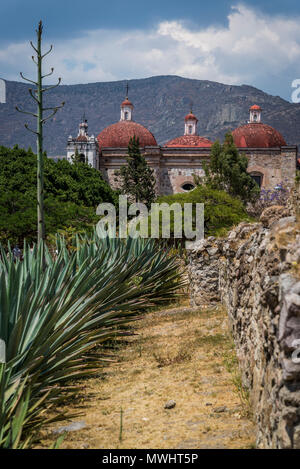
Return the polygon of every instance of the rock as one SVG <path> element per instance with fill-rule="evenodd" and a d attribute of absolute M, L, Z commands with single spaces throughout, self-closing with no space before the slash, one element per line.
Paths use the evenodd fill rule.
<path fill-rule="evenodd" d="M 164 408 L 167 409 L 171 409 L 175 407 L 176 406 L 176 402 L 174 400 L 170 400 L 165 404 Z"/>
<path fill-rule="evenodd" d="M 227 411 L 227 407 L 226 406 L 223 406 L 215 408 L 212 410 L 216 413 L 222 413 Z"/>
<path fill-rule="evenodd" d="M 276 221 L 282 218 L 288 217 L 290 214 L 289 210 L 286 207 L 282 206 L 275 205 L 273 206 L 267 207 L 262 213 L 260 217 L 260 221 L 261 221 L 264 227 L 268 228 Z"/>
<path fill-rule="evenodd" d="M 228 311 L 228 323 L 234 340 L 244 387 L 249 390 L 249 397 L 257 425 L 257 448 L 279 449 L 300 448 L 300 362 L 298 364 L 300 331 L 300 281 L 299 276 L 300 254 L 300 223 L 283 206 L 274 206 L 263 212 L 261 219 L 262 223 L 253 224 L 243 223 L 233 229 L 226 239 L 206 239 L 203 243 L 203 251 L 189 255 L 189 272 L 192 301 L 202 306 L 204 300 L 211 305 L 213 300 L 220 299 Z M 222 413 L 227 411 L 238 419 L 242 418 L 235 409 L 228 410 L 223 406 L 211 409 L 211 417 L 222 419 Z M 210 393 L 200 392 L 201 399 L 207 399 Z M 205 260 L 202 253 L 206 253 Z M 218 252 L 213 251 L 218 247 Z"/>
<path fill-rule="evenodd" d="M 87 427 L 86 423 L 84 421 L 80 421 L 78 422 L 71 422 L 69 425 L 60 427 L 57 429 L 53 430 L 53 433 L 56 434 L 60 434 L 66 432 L 68 432 L 77 431 Z"/>

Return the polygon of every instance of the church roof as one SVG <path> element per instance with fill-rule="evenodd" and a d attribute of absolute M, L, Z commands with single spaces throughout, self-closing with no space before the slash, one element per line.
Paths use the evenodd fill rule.
<path fill-rule="evenodd" d="M 86 142 L 88 140 L 86 136 L 84 135 L 79 135 L 76 139 L 76 141 L 82 141 Z"/>
<path fill-rule="evenodd" d="M 121 106 L 129 106 L 133 107 L 133 103 L 132 105 L 131 101 L 127 100 L 129 99 L 127 97 L 121 104 Z"/>
<path fill-rule="evenodd" d="M 261 107 L 258 105 L 254 105 L 250 107 L 250 110 L 254 110 L 259 111 L 261 110 Z"/>
<path fill-rule="evenodd" d="M 185 135 L 173 139 L 166 143 L 164 147 L 200 147 L 202 148 L 207 147 L 207 148 L 212 146 L 213 144 L 209 139 L 195 135 Z"/>
<path fill-rule="evenodd" d="M 127 148 L 130 138 L 134 136 L 139 138 L 139 142 L 141 147 L 150 146 L 158 146 L 155 138 L 149 130 L 140 124 L 132 121 L 127 121 L 125 120 L 111 125 L 104 129 L 97 137 L 100 148 L 108 147 L 109 148 Z"/>
<path fill-rule="evenodd" d="M 191 112 L 185 116 L 185 121 L 190 120 L 194 120 L 198 122 L 198 120 L 196 116 Z"/>
<path fill-rule="evenodd" d="M 237 128 L 232 133 L 234 140 L 235 145 L 240 148 L 273 148 L 287 145 L 283 137 L 277 130 L 270 126 L 266 124 L 258 123 L 250 123 Z"/>

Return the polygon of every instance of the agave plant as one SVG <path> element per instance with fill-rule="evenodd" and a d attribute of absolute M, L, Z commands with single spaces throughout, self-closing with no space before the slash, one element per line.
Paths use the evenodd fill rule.
<path fill-rule="evenodd" d="M 0 247 L 0 337 L 6 344 L 6 365 L 1 371 L 0 379 L 2 392 L 0 396 L 2 408 L 0 422 L 3 433 L 0 445 L 14 447 L 24 443 L 22 430 L 30 425 L 39 426 L 43 409 L 61 399 L 62 393 L 69 392 L 67 383 L 70 378 L 81 377 L 99 369 L 101 357 L 87 353 L 96 345 L 120 333 L 121 327 L 136 319 L 149 307 L 175 296 L 183 283 L 179 273 L 177 261 L 164 249 L 159 249 L 153 240 L 113 239 L 100 239 L 95 232 L 93 238 L 77 237 L 74 241 L 74 249 L 68 250 L 63 238 L 57 237 L 57 256 L 53 258 L 45 245 L 34 246 L 32 250 L 25 243 L 23 253 L 23 261 L 14 261 L 10 246 L 7 253 Z M 18 408 L 18 419 L 13 421 L 11 415 L 15 415 Z"/>

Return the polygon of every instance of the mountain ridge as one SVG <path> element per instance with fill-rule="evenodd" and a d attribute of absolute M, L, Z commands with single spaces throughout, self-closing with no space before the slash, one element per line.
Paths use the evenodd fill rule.
<path fill-rule="evenodd" d="M 208 80 L 199 80 L 171 75 L 165 75 L 139 79 L 129 80 L 129 97 L 135 106 L 133 117 L 135 121 L 147 127 L 154 135 L 159 145 L 165 143 L 169 140 L 183 134 L 185 116 L 189 111 L 192 103 L 193 111 L 199 120 L 198 125 L 198 134 L 211 140 L 222 139 L 226 132 L 246 123 L 249 116 L 249 107 L 254 104 L 258 104 L 263 108 L 262 121 L 276 128 L 284 137 L 288 144 L 300 144 L 300 104 L 290 103 L 279 96 L 272 96 L 250 85 L 228 85 Z M 120 105 L 124 98 L 126 80 L 110 82 L 101 82 L 72 85 L 62 85 L 45 94 L 45 106 L 59 105 L 64 100 L 66 105 L 45 126 L 44 146 L 49 156 L 65 156 L 67 139 L 70 134 L 76 137 L 78 130 L 78 125 L 84 113 L 88 120 L 90 135 L 97 135 L 107 126 L 118 121 L 120 117 Z M 16 105 L 25 110 L 35 111 L 34 103 L 28 92 L 30 86 L 25 83 L 5 80 L 7 93 L 6 104 L 0 104 L 0 145 L 11 146 L 16 145 L 35 148 L 35 136 L 24 128 L 24 123 L 28 122 L 31 127 L 35 126 L 34 120 L 14 110 Z"/>

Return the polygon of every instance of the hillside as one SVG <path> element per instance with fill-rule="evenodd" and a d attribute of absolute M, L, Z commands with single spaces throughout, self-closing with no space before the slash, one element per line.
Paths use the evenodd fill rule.
<path fill-rule="evenodd" d="M 282 133 L 288 144 L 300 144 L 300 104 L 292 104 L 279 97 L 275 97 L 253 87 L 245 85 L 239 86 L 231 86 L 209 81 L 187 79 L 175 76 L 159 76 L 144 79 L 130 80 L 130 98 L 135 105 L 134 119 L 147 127 L 155 136 L 159 145 L 183 133 L 183 118 L 190 108 L 190 103 L 193 102 L 193 110 L 199 120 L 198 133 L 211 139 L 222 138 L 227 130 L 231 130 L 247 121 L 249 107 L 255 103 L 263 107 L 263 122 L 272 125 Z M 77 135 L 78 124 L 83 114 L 87 117 L 89 125 L 89 134 L 97 134 L 105 127 L 119 120 L 120 105 L 125 95 L 125 81 L 76 85 L 63 85 L 49 92 L 44 104 L 55 105 L 65 101 L 65 108 L 46 124 L 45 133 L 45 147 L 49 155 L 64 155 L 68 135 Z M 31 146 L 35 149 L 35 136 L 24 128 L 24 122 L 35 124 L 31 118 L 15 111 L 15 105 L 27 110 L 34 110 L 34 104 L 27 90 L 30 86 L 23 83 L 7 81 L 7 104 L 0 104 L 0 145 L 11 146 L 18 144 L 23 147 Z"/>

